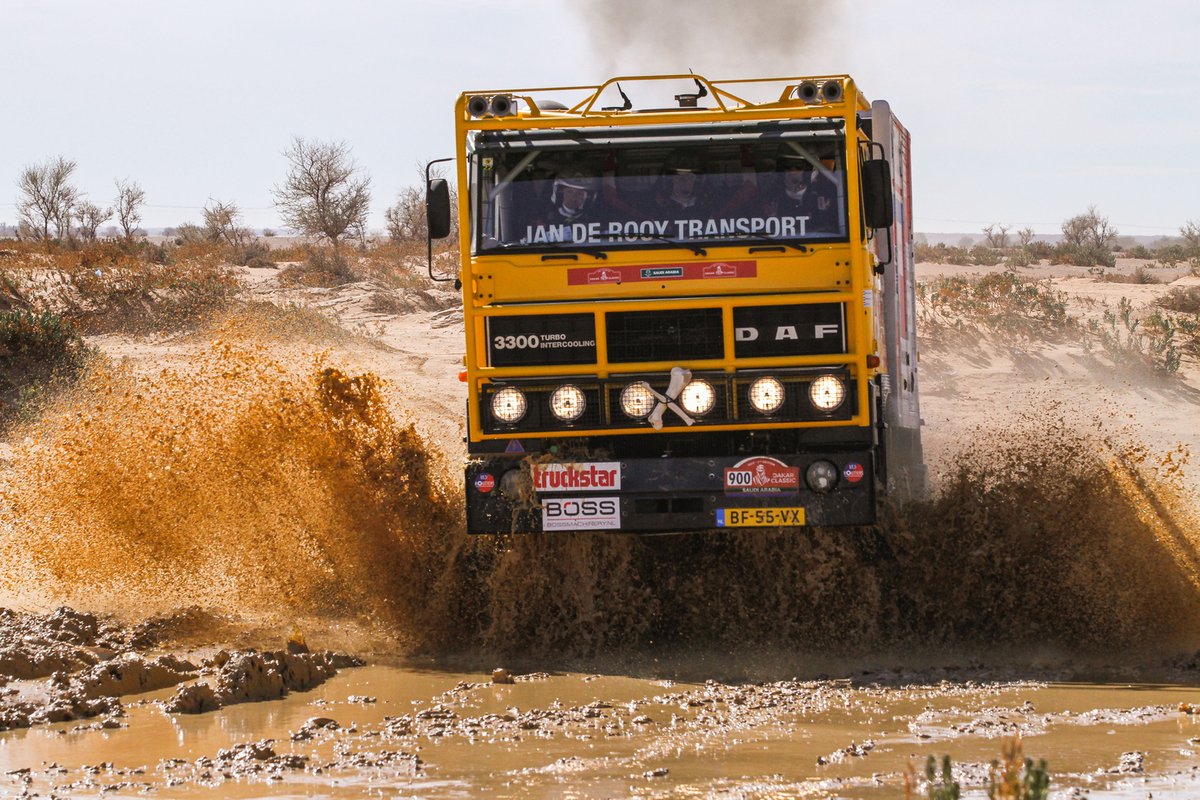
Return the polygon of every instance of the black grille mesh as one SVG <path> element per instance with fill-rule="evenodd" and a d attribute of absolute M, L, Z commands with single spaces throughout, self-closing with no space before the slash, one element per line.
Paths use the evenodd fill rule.
<path fill-rule="evenodd" d="M 646 362 L 718 359 L 723 356 L 723 329 L 721 308 L 701 308 L 627 312 L 613 312 L 606 315 L 608 357 L 609 363 L 642 363 Z"/>

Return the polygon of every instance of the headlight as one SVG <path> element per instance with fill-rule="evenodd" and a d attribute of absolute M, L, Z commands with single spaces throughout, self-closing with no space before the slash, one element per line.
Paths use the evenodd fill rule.
<path fill-rule="evenodd" d="M 559 387 L 552 392 L 550 399 L 550 409 L 555 418 L 563 422 L 574 422 L 582 416 L 586 408 L 586 399 L 583 391 L 576 386 L 568 384 Z"/>
<path fill-rule="evenodd" d="M 715 392 L 712 385 L 704 379 L 696 379 L 689 382 L 681 392 L 679 400 L 684 409 L 690 414 L 702 416 L 711 410 L 715 401 Z"/>
<path fill-rule="evenodd" d="M 822 460 L 814 462 L 807 468 L 805 476 L 806 482 L 810 489 L 816 492 L 827 492 L 834 488 L 838 479 L 838 468 L 832 462 Z"/>
<path fill-rule="evenodd" d="M 525 416 L 527 409 L 527 402 L 524 392 L 514 387 L 505 387 L 493 394 L 491 401 L 491 409 L 494 417 L 502 423 L 516 423 Z"/>
<path fill-rule="evenodd" d="M 842 380 L 832 375 L 824 375 L 814 380 L 810 386 L 809 394 L 812 404 L 818 409 L 825 411 L 830 411 L 840 406 L 845 398 L 845 385 Z"/>
<path fill-rule="evenodd" d="M 752 383 L 749 390 L 749 402 L 758 413 L 767 414 L 775 412 L 784 404 L 784 386 L 777 378 L 767 376 L 759 378 Z"/>
<path fill-rule="evenodd" d="M 621 392 L 619 402 L 624 413 L 628 416 L 635 419 L 642 419 L 649 415 L 657 402 L 648 385 L 644 382 L 636 382 L 625 387 Z"/>

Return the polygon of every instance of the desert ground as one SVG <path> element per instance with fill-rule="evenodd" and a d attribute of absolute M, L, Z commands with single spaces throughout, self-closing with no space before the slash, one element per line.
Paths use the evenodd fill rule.
<path fill-rule="evenodd" d="M 1120 314 L 1147 317 L 1166 293 L 1200 286 L 1185 268 L 1150 268 L 1160 283 L 1113 282 L 1083 268 L 1037 265 L 1015 269 L 1064 311 L 971 308 L 938 293 L 948 279 L 1002 274 L 1005 269 L 921 264 L 923 434 L 935 497 L 895 510 L 874 530 L 661 537 L 582 536 L 468 539 L 462 530 L 456 473 L 463 454 L 462 317 L 455 294 L 435 285 L 400 290 L 368 280 L 310 289 L 281 280 L 279 268 L 237 268 L 244 307 L 185 332 L 89 335 L 104 364 L 11 432 L 3 446 L 0 529 L 0 795 L 34 797 L 564 797 L 893 798 L 923 796 L 938 784 L 944 755 L 970 798 L 1026 756 L 1046 760 L 1053 797 L 1200 797 L 1200 464 L 1200 352 L 1184 351 L 1174 372 L 1160 368 Z"/>

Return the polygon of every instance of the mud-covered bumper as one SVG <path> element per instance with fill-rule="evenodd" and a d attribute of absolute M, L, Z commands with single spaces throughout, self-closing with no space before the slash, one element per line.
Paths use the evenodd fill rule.
<path fill-rule="evenodd" d="M 761 528 L 870 525 L 875 522 L 875 484 L 871 451 L 836 451 L 789 455 L 726 457 L 673 457 L 566 463 L 545 461 L 538 457 L 482 456 L 468 460 L 465 471 L 468 529 L 469 533 L 586 531 L 665 532 L 757 527 Z M 832 464 L 836 479 L 827 491 L 812 491 L 805 477 L 808 467 L 819 460 Z"/>

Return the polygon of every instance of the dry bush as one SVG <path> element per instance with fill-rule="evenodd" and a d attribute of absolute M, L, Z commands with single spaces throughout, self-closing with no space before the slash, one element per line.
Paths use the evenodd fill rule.
<path fill-rule="evenodd" d="M 1077 322 L 1067 314 L 1065 294 L 1052 289 L 1048 282 L 1027 279 L 1007 271 L 975 278 L 946 277 L 918 284 L 918 295 L 921 303 L 920 320 L 926 334 L 948 331 L 970 332 L 982 330 L 1032 337 L 1059 333 L 1072 328 Z"/>
<path fill-rule="evenodd" d="M 234 333 L 256 340 L 272 340 L 286 343 L 305 342 L 319 344 L 338 343 L 348 341 L 353 335 L 336 322 L 315 309 L 291 303 L 284 305 L 262 301 L 236 302 L 210 320 L 205 327 L 209 331 L 219 331 L 223 335 Z"/>
<path fill-rule="evenodd" d="M 1104 282 L 1117 283 L 1140 284 L 1144 285 L 1151 284 L 1158 284 L 1163 282 L 1161 278 L 1142 266 L 1138 266 L 1133 272 L 1128 274 L 1112 273 L 1107 273 L 1103 274 L 1102 279 Z"/>
<path fill-rule="evenodd" d="M 304 261 L 284 267 L 279 274 L 280 282 L 309 287 L 333 287 L 355 282 L 362 279 L 352 267 L 351 259 L 343 253 L 328 248 L 314 247 L 309 250 Z"/>
<path fill-rule="evenodd" d="M 5 265 L 4 279 L 27 299 L 32 308 L 57 313 L 86 333 L 124 332 L 129 333 L 170 332 L 192 327 L 231 301 L 241 289 L 235 273 L 213 252 L 199 254 L 172 252 L 170 263 L 158 263 L 150 257 L 161 254 L 160 249 L 149 246 L 126 247 L 124 243 L 96 242 L 77 250 L 61 250 L 45 254 L 26 253 Z"/>
<path fill-rule="evenodd" d="M 76 326 L 61 316 L 48 311 L 36 312 L 23 308 L 0 311 L 0 430 L 39 408 L 43 400 L 59 388 L 70 384 L 81 374 L 93 353 L 84 343 Z"/>
<path fill-rule="evenodd" d="M 1192 314 L 1200 314 L 1200 286 L 1173 287 L 1167 294 L 1159 298 L 1155 303 L 1159 306 L 1170 311 Z"/>

